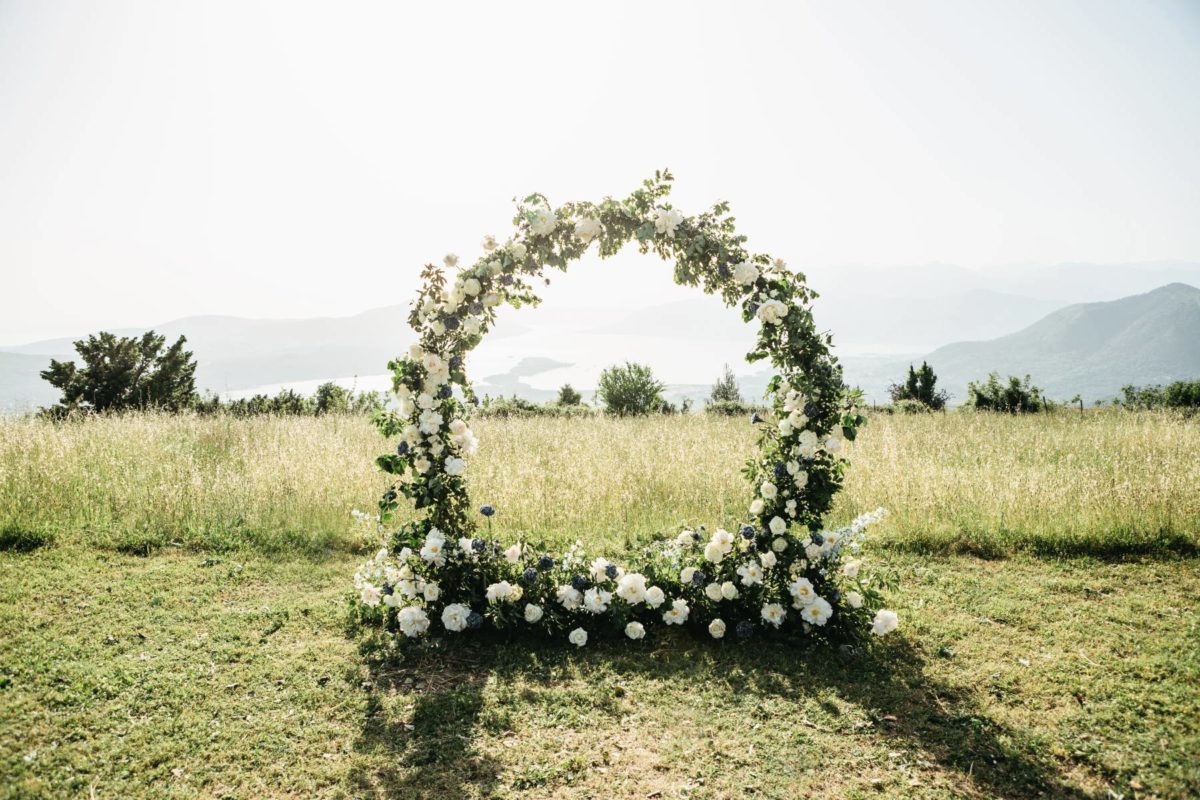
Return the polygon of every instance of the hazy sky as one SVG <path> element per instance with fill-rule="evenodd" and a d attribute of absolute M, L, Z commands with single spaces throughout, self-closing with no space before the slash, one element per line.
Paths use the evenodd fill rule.
<path fill-rule="evenodd" d="M 982 265 L 1200 257 L 1200 4 L 1163 2 L 677 3 L 95 3 L 0 1 L 0 344 L 210 312 L 269 317 L 347 314 L 410 299 L 416 270 L 450 250 L 473 258 L 482 233 L 506 234 L 513 196 L 540 189 L 556 201 L 626 193 L 657 166 L 669 166 L 677 175 L 676 201 L 689 211 L 728 198 L 753 245 L 806 268 L 849 263 Z M 607 272 L 584 265 L 556 292 L 560 303 L 643 305 L 673 297 L 665 267 L 629 255 Z"/>

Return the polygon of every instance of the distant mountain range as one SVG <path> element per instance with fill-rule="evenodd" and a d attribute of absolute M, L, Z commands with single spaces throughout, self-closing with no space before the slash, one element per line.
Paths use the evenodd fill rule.
<path fill-rule="evenodd" d="M 1163 262 L 1151 264 L 1109 266 L 1064 264 L 1052 268 L 981 272 L 939 265 L 883 270 L 853 267 L 819 271 L 809 281 L 821 292 L 813 311 L 821 328 L 832 330 L 849 382 L 861 386 L 872 400 L 883 401 L 887 385 L 900 379 L 909 362 L 928 360 L 958 401 L 964 397 L 966 383 L 991 371 L 1031 376 L 1053 396 L 1067 398 L 1078 392 L 1089 400 L 1111 397 L 1126 383 L 1150 383 L 1200 376 L 1200 291 L 1200 264 Z M 545 400 L 564 381 L 587 393 L 603 365 L 625 358 L 646 361 L 669 380 L 669 397 L 701 399 L 725 361 L 733 365 L 748 397 L 760 394 L 768 372 L 740 361 L 753 339 L 753 328 L 710 296 L 699 295 L 682 301 L 630 310 L 537 308 L 536 313 L 503 317 L 470 365 L 481 393 L 518 395 Z M 310 388 L 320 380 L 360 377 L 359 388 L 383 388 L 385 364 L 405 349 L 411 339 L 405 306 L 395 305 L 344 318 L 261 320 L 219 316 L 189 317 L 153 326 L 170 340 L 184 334 L 199 363 L 196 380 L 201 388 L 234 395 L 288 385 Z M 57 393 L 37 376 L 51 358 L 73 358 L 72 339 L 56 339 L 0 349 L 0 410 L 21 410 L 55 402 Z M 1068 305 L 1055 297 L 1069 294 L 1108 301 Z M 1136 295 L 1117 299 L 1104 296 L 1109 287 L 1132 288 Z M 144 329 L 130 328 L 113 332 L 133 336 Z M 1157 283 L 1163 277 L 1189 279 Z"/>

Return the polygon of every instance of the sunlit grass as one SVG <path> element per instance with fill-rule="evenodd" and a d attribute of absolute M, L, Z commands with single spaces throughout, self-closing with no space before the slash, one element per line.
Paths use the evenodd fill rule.
<path fill-rule="evenodd" d="M 351 508 L 371 510 L 386 482 L 372 460 L 389 446 L 362 417 L 252 418 L 137 415 L 58 425 L 30 419 L 0 421 L 0 530 L 8 539 L 64 538 L 138 553 L 173 543 L 200 548 L 316 551 L 365 545 L 348 523 Z M 923 416 L 875 416 L 849 453 L 852 464 L 830 521 L 836 524 L 882 504 L 894 514 L 885 534 L 889 542 L 906 547 L 967 550 L 988 554 L 1027 548 L 1040 551 L 1110 553 L 1195 549 L 1200 533 L 1200 423 L 1156 413 L 1071 413 L 1026 417 L 953 413 Z M 495 533 L 561 543 L 579 538 L 609 548 L 675 531 L 684 524 L 733 525 L 742 518 L 748 497 L 740 469 L 754 450 L 755 432 L 745 419 L 693 417 L 628 420 L 479 420 L 475 424 L 483 445 L 468 470 L 474 499 L 496 505 Z"/>

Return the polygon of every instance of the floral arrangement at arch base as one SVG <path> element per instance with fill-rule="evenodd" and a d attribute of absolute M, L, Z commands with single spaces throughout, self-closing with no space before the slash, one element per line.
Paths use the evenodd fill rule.
<path fill-rule="evenodd" d="M 724 202 L 695 217 L 684 216 L 667 202 L 672 175 L 661 171 L 626 198 L 552 206 L 540 193 L 519 202 L 511 239 L 483 238 L 481 256 L 469 266 L 448 254 L 443 266 L 427 265 L 409 321 L 419 338 L 406 355 L 389 363 L 397 403 L 374 420 L 383 435 L 397 444 L 376 463 L 394 479 L 379 503 L 378 523 L 388 525 L 404 497 L 415 505 L 419 517 L 399 527 L 382 549 L 355 574 L 358 619 L 404 642 L 432 636 L 469 636 L 482 631 L 549 636 L 581 647 L 600 634 L 642 639 L 656 628 L 685 627 L 711 639 L 746 639 L 766 635 L 843 641 L 887 634 L 898 626 L 896 613 L 881 607 L 888 581 L 864 567 L 860 551 L 865 529 L 884 515 L 883 509 L 861 516 L 844 529 L 822 530 L 821 522 L 841 484 L 846 463 L 841 450 L 865 422 L 845 388 L 829 335 L 817 332 L 809 305 L 815 294 L 780 260 L 748 250 Z M 467 421 L 475 399 L 466 374 L 467 357 L 494 322 L 499 305 L 537 304 L 532 281 L 581 257 L 594 244 L 602 258 L 613 255 L 629 242 L 675 263 L 675 281 L 720 296 L 727 305 L 740 307 L 744 321 L 759 324 L 757 343 L 747 360 L 769 359 L 778 372 L 768 384 L 769 416 L 750 418 L 759 431 L 758 452 L 743 468 L 752 490 L 744 521 L 734 531 L 691 527 L 615 562 L 586 552 L 580 543 L 559 554 L 522 542 L 502 543 L 480 535 L 479 520 L 497 513 L 489 504 L 473 510 L 467 493 L 467 461 L 479 444 Z"/>

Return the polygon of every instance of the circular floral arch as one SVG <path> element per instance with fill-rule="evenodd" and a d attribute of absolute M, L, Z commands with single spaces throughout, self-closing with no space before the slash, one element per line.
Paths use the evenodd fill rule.
<path fill-rule="evenodd" d="M 700 590 L 714 605 L 733 598 L 715 582 L 721 562 L 751 555 L 738 569 L 745 590 L 731 593 L 767 596 L 763 572 L 768 569 L 801 613 L 790 616 L 805 628 L 824 627 L 842 593 L 828 573 L 842 553 L 837 540 L 857 538 L 868 517 L 841 531 L 819 534 L 822 519 L 841 485 L 845 464 L 839 451 L 865 421 L 847 398 L 840 366 L 830 352 L 831 337 L 816 330 L 809 303 L 816 295 L 781 260 L 748 250 L 724 202 L 697 216 L 684 216 L 667 201 L 673 176 L 663 170 L 624 199 L 569 203 L 553 208 L 541 193 L 519 201 L 512 237 L 502 243 L 490 235 L 482 241 L 483 254 L 468 267 L 447 255 L 444 266 L 426 265 L 409 321 L 419 338 L 406 355 L 389 363 L 398 405 L 376 419 L 382 434 L 399 441 L 395 450 L 376 459 L 380 469 L 396 477 L 380 502 L 380 522 L 390 522 L 404 494 L 419 512 L 357 576 L 363 603 L 391 629 L 410 635 L 424 633 L 429 623 L 427 611 L 441 609 L 446 630 L 480 627 L 486 616 L 499 628 L 508 627 L 505 605 L 527 593 L 519 587 L 550 578 L 542 593 L 568 590 L 558 604 L 570 612 L 584 607 L 583 594 L 597 591 L 606 612 L 614 590 L 627 573 L 615 564 L 570 575 L 572 556 L 536 555 L 519 543 L 507 549 L 474 537 L 477 519 L 469 501 L 465 471 L 478 442 L 467 423 L 475 398 L 466 374 L 466 358 L 494 323 L 498 306 L 538 303 L 532 284 L 548 267 L 563 270 L 595 245 L 601 258 L 612 256 L 629 242 L 674 263 L 674 281 L 720 296 L 727 306 L 739 306 L 745 322 L 759 322 L 757 341 L 747 361 L 770 360 L 777 372 L 768 383 L 769 419 L 751 418 L 759 428 L 758 452 L 744 470 L 752 488 L 745 520 L 735 536 L 719 529 L 706 544 L 698 532 L 684 531 L 673 541 L 676 552 L 694 542 L 698 566 L 681 576 L 656 576 L 686 608 L 684 620 L 691 616 L 686 595 Z M 490 560 L 524 567 L 510 582 L 497 579 L 504 569 L 452 569 L 454 586 L 415 573 L 443 571 L 457 559 L 477 565 Z M 856 582 L 847 618 L 861 616 L 879 594 Z M 780 628 L 787 613 L 782 604 L 764 603 L 761 618 L 748 623 Z M 814 616 L 806 593 L 827 584 L 830 601 L 811 592 L 829 614 Z M 526 624 L 538 624 L 546 610 L 526 611 Z M 550 629 L 572 623 L 569 616 L 544 623 Z M 702 616 L 724 623 L 719 607 Z M 754 581 L 740 570 L 752 561 Z M 582 597 L 578 605 L 570 601 L 572 589 Z M 496 599 L 499 583 L 509 595 Z M 417 590 L 418 584 L 433 585 L 434 591 Z M 645 603 L 643 586 L 635 604 Z"/>

